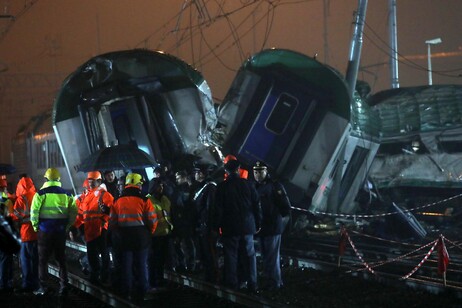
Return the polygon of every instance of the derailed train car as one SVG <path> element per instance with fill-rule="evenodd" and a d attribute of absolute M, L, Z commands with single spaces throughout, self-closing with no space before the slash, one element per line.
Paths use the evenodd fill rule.
<path fill-rule="evenodd" d="M 159 161 L 168 160 L 175 166 L 187 156 L 217 165 L 221 164 L 219 155 L 212 155 L 213 151 L 235 154 L 247 169 L 257 160 L 262 160 L 271 168 L 273 175 L 283 180 L 294 204 L 313 211 L 349 212 L 353 210 L 350 205 L 363 181 L 376 150 L 376 144 L 359 136 L 352 135 L 350 120 L 351 95 L 344 79 L 338 72 L 314 59 L 293 51 L 270 48 L 254 55 L 243 64 L 222 104 L 215 110 L 207 84 L 200 73 L 179 59 L 160 52 L 138 50 L 114 52 L 92 58 L 66 79 L 54 105 L 53 125 L 76 191 L 84 179 L 84 174 L 77 171 L 82 160 L 99 149 L 119 144 L 134 144 Z"/>
<path fill-rule="evenodd" d="M 343 76 L 330 67 L 302 54 L 293 51 L 280 49 L 268 49 L 252 56 L 243 64 L 236 76 L 232 85 L 218 111 L 218 119 L 217 134 L 223 146 L 223 151 L 236 154 L 248 168 L 258 160 L 264 161 L 276 176 L 284 181 L 292 201 L 299 206 L 315 212 L 352 212 L 351 204 L 363 182 L 378 146 L 371 136 L 361 134 L 353 135 L 350 122 L 351 94 Z"/>
<path fill-rule="evenodd" d="M 215 126 L 216 116 L 209 87 L 200 73 L 179 59 L 161 52 L 145 50 L 128 50 L 104 54 L 93 58 L 85 63 L 66 79 L 56 99 L 53 110 L 53 127 L 63 153 L 67 168 L 76 191 L 86 176 L 78 170 L 82 160 L 99 149 L 119 144 L 133 144 L 159 161 L 168 160 L 174 164 L 188 156 L 194 156 L 213 163 L 217 162 L 207 148 L 211 129 Z M 152 177 L 152 168 L 146 168 L 147 178 Z"/>

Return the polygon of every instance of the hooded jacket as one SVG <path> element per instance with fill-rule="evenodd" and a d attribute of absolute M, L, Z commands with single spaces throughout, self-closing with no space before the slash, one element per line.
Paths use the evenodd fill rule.
<path fill-rule="evenodd" d="M 84 229 L 85 241 L 89 242 L 97 238 L 101 235 L 102 229 L 107 229 L 108 227 L 109 213 L 110 209 L 113 205 L 114 198 L 110 193 L 106 191 L 100 186 L 89 191 L 84 197 L 80 204 L 75 226 L 79 226 L 84 223 Z"/>
<path fill-rule="evenodd" d="M 24 242 L 33 241 L 37 240 L 37 234 L 34 230 L 31 223 L 30 218 L 31 203 L 36 191 L 34 184 L 31 178 L 27 177 L 22 177 L 19 181 L 16 188 L 16 199 L 13 210 L 13 220 L 18 221 L 20 225 L 20 231 L 21 241 Z"/>

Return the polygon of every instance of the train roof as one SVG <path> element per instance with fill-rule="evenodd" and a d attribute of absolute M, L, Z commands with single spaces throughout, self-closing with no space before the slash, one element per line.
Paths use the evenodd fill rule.
<path fill-rule="evenodd" d="M 389 140 L 397 139 L 416 134 L 443 131 L 462 127 L 462 85 L 425 85 L 427 86 L 408 87 L 384 90 L 371 96 L 366 100 L 367 106 L 364 106 L 364 111 L 362 116 L 375 125 L 381 142 L 386 142 Z M 366 131 L 372 127 L 364 126 L 362 129 Z"/>
<path fill-rule="evenodd" d="M 187 87 L 198 87 L 204 84 L 205 81 L 201 73 L 185 62 L 173 56 L 164 53 L 160 51 L 154 51 L 142 49 L 137 49 L 133 50 L 117 51 L 100 55 L 92 58 L 86 62 L 70 75 L 66 78 L 54 102 L 53 115 L 53 123 L 59 122 L 74 117 L 78 116 L 78 112 L 77 105 L 81 103 L 82 93 L 112 84 L 131 87 L 134 80 L 156 80 L 160 82 L 164 88 L 170 90 Z M 149 87 L 143 90 L 150 91 Z"/>

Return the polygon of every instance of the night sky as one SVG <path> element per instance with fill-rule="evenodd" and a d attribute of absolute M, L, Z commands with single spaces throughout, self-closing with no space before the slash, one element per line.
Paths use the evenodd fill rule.
<path fill-rule="evenodd" d="M 54 0 L 1 1 L 4 14 L 0 20 L 0 101 L 1 105 L 0 128 L 3 136 L 0 145 L 0 162 L 10 162 L 10 141 L 21 126 L 33 116 L 52 108 L 53 99 L 64 78 L 91 57 L 111 51 L 138 48 L 162 50 L 181 58 L 202 72 L 218 102 L 224 97 L 238 68 L 248 56 L 262 49 L 274 47 L 294 50 L 312 56 L 345 74 L 353 29 L 353 13 L 358 7 L 358 0 L 293 0 L 267 1 L 235 0 L 231 1 L 127 0 Z M 462 35 L 462 0 L 397 0 L 398 50 L 400 55 L 399 78 L 401 88 L 428 84 L 426 40 L 441 37 L 442 43 L 432 47 L 433 84 L 462 84 Z M 388 0 L 369 0 L 366 21 L 359 79 L 367 81 L 372 87 L 373 93 L 389 88 Z"/>

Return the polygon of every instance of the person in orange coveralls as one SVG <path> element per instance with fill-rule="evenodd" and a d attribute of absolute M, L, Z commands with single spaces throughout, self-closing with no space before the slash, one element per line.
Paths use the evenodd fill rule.
<path fill-rule="evenodd" d="M 87 177 L 89 188 L 88 192 L 80 203 L 79 210 L 75 226 L 78 227 L 82 224 L 84 225 L 84 236 L 87 247 L 87 254 L 90 267 L 90 282 L 96 284 L 103 283 L 107 283 L 109 278 L 109 269 L 110 263 L 109 252 L 107 246 L 107 232 L 110 209 L 113 205 L 114 197 L 101 186 L 102 182 L 102 177 L 100 171 L 93 171 L 88 173 Z M 101 265 L 99 258 L 101 253 Z"/>

